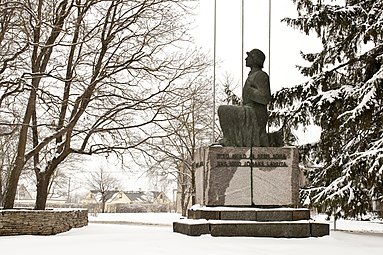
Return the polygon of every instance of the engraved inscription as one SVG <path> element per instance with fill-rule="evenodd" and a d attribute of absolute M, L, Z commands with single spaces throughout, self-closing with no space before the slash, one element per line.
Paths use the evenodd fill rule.
<path fill-rule="evenodd" d="M 288 167 L 286 162 L 287 158 L 287 154 L 268 154 L 262 153 L 264 154 L 253 154 L 249 155 L 243 154 L 216 154 L 216 167 L 274 167 L 272 168 L 279 167 Z"/>

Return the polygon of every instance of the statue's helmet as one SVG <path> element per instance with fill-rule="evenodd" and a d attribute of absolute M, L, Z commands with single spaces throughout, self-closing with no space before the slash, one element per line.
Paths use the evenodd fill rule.
<path fill-rule="evenodd" d="M 265 59 L 265 55 L 261 50 L 257 49 L 254 49 L 249 52 L 247 52 L 247 55 L 253 58 L 255 64 L 260 67 L 263 68 L 264 63 Z"/>

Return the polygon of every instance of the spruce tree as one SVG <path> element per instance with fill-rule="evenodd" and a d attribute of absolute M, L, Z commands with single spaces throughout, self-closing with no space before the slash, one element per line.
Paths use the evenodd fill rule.
<path fill-rule="evenodd" d="M 367 212 L 371 211 L 371 202 L 375 199 L 382 201 L 383 145 L 383 0 L 370 0 L 366 1 L 348 0 L 339 5 L 337 1 L 293 0 L 297 7 L 298 17 L 282 19 L 287 25 L 300 30 L 309 36 L 316 35 L 322 42 L 321 52 L 301 53 L 302 58 L 307 61 L 308 65 L 298 67 L 303 75 L 310 77 L 308 82 L 289 88 L 285 88 L 275 93 L 272 107 L 271 122 L 276 125 L 282 125 L 288 130 L 302 124 L 306 126 L 313 123 L 322 128 L 320 139 L 317 143 L 304 146 L 303 163 L 311 162 L 311 167 L 306 171 L 310 184 L 301 191 L 301 198 L 304 203 L 318 208 L 323 212 L 340 217 L 359 217 Z"/>

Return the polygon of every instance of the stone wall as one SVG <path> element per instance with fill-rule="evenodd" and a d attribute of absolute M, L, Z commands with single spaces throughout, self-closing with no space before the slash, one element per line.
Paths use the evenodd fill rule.
<path fill-rule="evenodd" d="M 88 211 L 84 209 L 61 209 L 41 210 L 19 209 L 10 209 L 6 210 L 0 210 L 0 236 L 5 235 L 53 235 L 68 231 L 72 228 L 79 228 L 88 225 Z"/>

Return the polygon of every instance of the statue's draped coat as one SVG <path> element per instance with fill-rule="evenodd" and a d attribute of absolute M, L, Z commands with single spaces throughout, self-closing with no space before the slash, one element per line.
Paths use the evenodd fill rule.
<path fill-rule="evenodd" d="M 267 105 L 271 98 L 271 95 L 269 81 L 269 76 L 259 68 L 255 68 L 251 70 L 243 88 L 242 97 L 243 101 L 242 106 L 224 105 L 219 106 L 218 110 L 218 114 L 223 134 L 223 138 L 221 143 L 225 146 L 243 147 L 258 146 L 269 146 L 266 130 L 267 120 L 268 118 Z"/>

